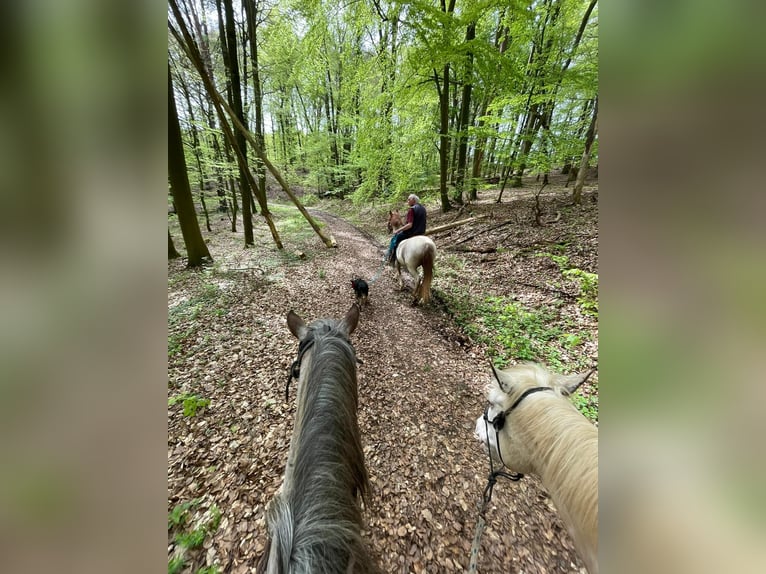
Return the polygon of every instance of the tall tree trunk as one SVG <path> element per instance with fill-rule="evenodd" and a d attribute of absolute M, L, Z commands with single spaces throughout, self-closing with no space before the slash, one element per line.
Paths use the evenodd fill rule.
<path fill-rule="evenodd" d="M 224 63 L 228 71 L 231 88 L 229 93 L 230 99 L 230 105 L 237 115 L 241 122 L 245 123 L 242 101 L 242 95 L 237 46 L 236 27 L 234 16 L 232 0 L 223 0 L 223 4 L 225 16 L 225 23 L 222 29 L 225 33 L 221 40 Z M 240 134 L 235 132 L 235 139 L 231 145 L 237 148 L 244 161 L 244 166 L 240 164 L 240 175 L 239 182 L 242 199 L 242 208 L 245 246 L 252 246 L 254 242 L 252 223 L 252 200 L 251 196 L 252 190 L 248 176 L 246 139 Z M 217 0 L 219 11 L 221 0 Z"/>
<path fill-rule="evenodd" d="M 581 204 L 582 189 L 586 175 L 592 148 L 597 130 L 598 101 L 598 97 L 596 97 L 592 119 L 586 135 L 585 146 L 572 196 L 573 203 L 578 205 Z"/>
<path fill-rule="evenodd" d="M 442 212 L 448 212 L 451 208 L 447 189 L 450 153 L 450 141 L 449 132 L 450 110 L 449 90 L 450 78 L 450 63 L 448 62 L 443 65 L 443 73 L 442 84 L 440 87 L 440 75 L 434 70 L 434 77 L 439 95 L 440 109 L 440 144 L 439 148 L 440 168 L 440 193 L 442 208 Z M 440 0 L 440 5 L 441 11 L 450 16 L 454 11 L 455 4 L 456 0 L 449 0 L 449 5 L 446 0 Z"/>
<path fill-rule="evenodd" d="M 197 219 L 188 178 L 181 133 L 169 64 L 168 66 L 168 172 L 171 190 L 186 248 L 189 267 L 197 267 L 202 265 L 205 258 L 212 260 L 201 233 Z"/>
<path fill-rule="evenodd" d="M 580 115 L 576 123 L 579 126 L 575 134 L 575 138 L 578 139 L 584 137 L 586 120 L 591 114 L 592 108 L 596 98 L 592 99 L 589 99 L 584 102 Z M 572 163 L 578 159 L 575 155 L 567 157 L 561 171 L 562 176 L 563 175 L 569 174 L 572 169 Z"/>
<path fill-rule="evenodd" d="M 208 232 L 212 232 L 209 215 L 205 200 L 205 179 L 201 159 L 200 139 L 199 139 L 193 107 L 192 107 L 189 89 L 181 74 L 179 74 L 179 86 L 184 96 L 185 101 L 187 105 L 187 112 L 189 116 L 189 130 L 192 136 L 192 148 L 198 172 L 198 185 L 201 203 L 205 218 L 206 228 Z"/>
<path fill-rule="evenodd" d="M 248 23 L 253 81 L 253 103 L 255 115 L 255 129 L 254 133 L 260 146 L 265 149 L 264 140 L 263 100 L 260 76 L 260 69 L 258 52 L 257 33 L 258 9 L 256 0 L 245 0 L 245 10 Z M 262 207 L 266 204 L 266 181 L 265 168 L 261 161 L 256 164 L 257 181 L 258 185 L 256 191 Z"/>
<path fill-rule="evenodd" d="M 439 89 L 439 76 L 435 74 L 437 85 L 439 90 L 440 112 L 440 144 L 439 148 L 440 170 L 440 192 L 442 211 L 445 213 L 451 209 L 450 202 L 448 196 L 447 184 L 450 142 L 449 137 L 449 84 L 450 66 L 447 62 L 444 67 L 443 72 L 443 79 L 441 83 L 441 89 Z"/>
<path fill-rule="evenodd" d="M 478 113 L 479 119 L 477 124 L 479 135 L 477 136 L 472 163 L 470 190 L 470 196 L 471 200 L 477 200 L 477 182 L 481 177 L 481 170 L 484 154 L 484 150 L 487 140 L 487 136 L 481 133 L 486 121 L 484 117 L 491 114 L 487 113 L 488 102 L 489 98 L 483 100 L 480 110 Z"/>
<path fill-rule="evenodd" d="M 179 28 L 180 32 L 168 20 L 168 26 L 170 31 L 187 55 L 201 77 L 205 89 L 217 112 L 226 140 L 231 144 L 240 172 L 245 174 L 248 184 L 252 189 L 256 187 L 255 181 L 248 167 L 240 147 L 236 144 L 234 132 L 226 117 L 227 112 L 235 125 L 242 126 L 234 111 L 222 98 L 216 89 L 211 77 L 204 68 L 196 45 L 188 30 L 177 5 L 177 0 L 168 0 Z M 284 248 L 275 225 L 268 211 L 264 216 L 274 241 L 278 249 Z M 253 138 L 251 143 L 256 148 L 256 152 L 264 159 L 262 152 Z M 242 131 L 249 133 L 244 127 L 237 127 Z"/>
<path fill-rule="evenodd" d="M 391 3 L 389 14 L 385 15 L 380 11 L 380 7 L 376 2 L 376 7 L 383 22 L 378 31 L 380 49 L 378 53 L 379 59 L 385 62 L 385 71 L 382 75 L 380 91 L 383 101 L 383 128 L 385 132 L 384 141 L 381 151 L 384 156 L 381 162 L 378 185 L 381 191 L 388 190 L 391 179 L 391 173 L 394 125 L 393 118 L 393 96 L 392 92 L 396 79 L 398 46 L 398 30 L 400 18 L 401 6 L 395 3 Z M 388 27 L 384 23 L 388 21 Z"/>
<path fill-rule="evenodd" d="M 547 0 L 547 7 L 545 16 L 542 20 L 540 29 L 531 52 L 528 66 L 529 88 L 527 103 L 527 113 L 521 135 L 518 152 L 518 165 L 512 185 L 514 187 L 520 187 L 523 173 L 526 168 L 526 162 L 536 135 L 540 128 L 545 124 L 546 104 L 548 99 L 542 97 L 547 90 L 547 97 L 550 98 L 550 89 L 546 90 L 545 83 L 547 71 L 546 66 L 553 46 L 554 34 L 550 33 L 546 38 L 547 29 L 554 27 L 560 14 L 561 6 L 561 0 Z"/>
<path fill-rule="evenodd" d="M 466 56 L 466 67 L 463 88 L 458 130 L 458 153 L 456 187 L 457 187 L 455 196 L 459 203 L 463 204 L 463 192 L 465 181 L 469 120 L 469 116 L 471 101 L 471 95 L 473 79 L 473 52 L 469 49 Z M 465 40 L 467 44 L 475 39 L 476 22 L 472 22 L 467 27 Z"/>

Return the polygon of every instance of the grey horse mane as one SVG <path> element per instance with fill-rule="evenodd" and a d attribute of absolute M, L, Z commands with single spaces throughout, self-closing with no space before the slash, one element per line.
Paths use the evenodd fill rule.
<path fill-rule="evenodd" d="M 366 499 L 370 489 L 357 421 L 357 385 L 355 352 L 345 333 L 337 328 L 335 321 L 323 319 L 313 323 L 303 340 L 313 337 L 313 343 L 304 356 L 298 388 L 295 430 L 290 447 L 294 452 L 294 466 L 288 469 L 290 487 L 276 497 L 269 506 L 268 519 L 272 547 L 267 572 L 291 573 L 316 572 L 338 573 L 355 572 L 378 572 L 361 537 L 363 521 L 356 494 Z"/>

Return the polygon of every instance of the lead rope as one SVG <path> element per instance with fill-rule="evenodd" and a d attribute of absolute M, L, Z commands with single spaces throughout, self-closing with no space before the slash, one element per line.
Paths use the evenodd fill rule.
<path fill-rule="evenodd" d="M 384 268 L 385 268 L 388 260 L 388 251 L 386 251 L 386 253 L 383 258 L 382 263 L 376 275 L 367 283 L 372 284 L 379 278 L 382 273 Z"/>
<path fill-rule="evenodd" d="M 500 470 L 495 471 L 490 446 L 488 426 L 489 422 L 488 417 L 489 405 L 486 406 L 483 417 L 485 428 L 485 435 L 487 439 L 487 447 L 490 463 L 490 472 L 483 496 L 483 503 L 480 510 L 471 550 L 468 574 L 476 574 L 477 570 L 478 555 L 481 539 L 486 522 L 485 517 L 486 510 L 491 499 L 494 486 L 498 476 L 502 476 L 514 482 L 521 480 L 524 475 L 519 473 L 507 473 Z M 506 417 L 529 395 L 541 391 L 554 390 L 547 387 L 534 387 L 525 391 L 513 404 L 510 408 L 496 415 L 491 422 L 496 436 L 496 446 L 501 462 L 505 466 L 500 447 L 500 431 L 504 426 Z M 498 376 L 493 365 L 491 365 L 493 373 L 500 384 Z"/>
<path fill-rule="evenodd" d="M 497 481 L 497 476 L 502 476 L 512 481 L 517 482 L 523 478 L 524 474 L 514 473 L 507 473 L 500 470 L 494 471 L 489 441 L 487 411 L 488 413 L 488 405 L 484 412 L 485 435 L 487 438 L 487 447 L 490 463 L 490 472 L 487 483 L 483 493 L 483 502 L 479 514 L 470 553 L 470 558 L 468 572 L 470 574 L 476 574 L 478 562 L 478 555 L 481 543 L 481 539 L 486 523 L 485 514 L 492 497 L 493 489 Z M 500 454 L 499 439 L 499 433 L 495 429 L 498 452 Z"/>

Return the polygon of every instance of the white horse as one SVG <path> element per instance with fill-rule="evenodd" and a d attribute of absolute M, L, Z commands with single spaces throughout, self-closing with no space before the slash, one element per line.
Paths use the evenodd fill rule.
<path fill-rule="evenodd" d="M 404 284 L 401 272 L 403 266 L 407 271 L 417 283 L 413 294 L 414 298 L 413 304 L 417 303 L 419 299 L 426 304 L 430 301 L 431 293 L 431 284 L 433 276 L 433 267 L 436 254 L 436 246 L 432 239 L 422 234 L 402 241 L 396 246 L 396 268 L 398 275 L 398 282 L 400 290 L 404 288 Z M 418 267 L 422 267 L 423 273 L 422 279 L 418 272 Z"/>
<path fill-rule="evenodd" d="M 488 392 L 489 404 L 484 414 L 476 420 L 476 434 L 480 441 L 489 447 L 490 455 L 494 460 L 517 472 L 538 475 L 550 495 L 571 535 L 577 550 L 591 574 L 598 574 L 598 432 L 596 427 L 582 415 L 566 397 L 575 391 L 591 373 L 568 376 L 552 374 L 538 364 L 526 363 L 495 373 L 497 381 L 492 383 Z"/>

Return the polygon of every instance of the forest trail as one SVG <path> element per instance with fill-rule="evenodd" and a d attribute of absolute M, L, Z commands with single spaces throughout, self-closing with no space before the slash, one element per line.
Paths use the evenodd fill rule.
<path fill-rule="evenodd" d="M 182 417 L 179 405 L 168 408 L 168 512 L 180 503 L 201 497 L 201 510 L 215 505 L 222 513 L 221 526 L 197 554 L 189 554 L 197 567 L 217 563 L 223 572 L 253 572 L 266 540 L 264 508 L 281 483 L 294 414 L 294 382 L 288 404 L 284 402 L 284 385 L 298 344 L 286 328 L 285 316 L 291 308 L 309 322 L 322 317 L 341 318 L 355 299 L 350 282 L 355 274 L 369 281 L 380 271 L 385 248 L 368 233 L 335 216 L 314 211 L 337 241 L 337 249 L 319 248 L 303 261 L 278 262 L 261 225 L 258 229 L 262 246 L 242 251 L 238 237 L 222 227 L 209 237 L 211 253 L 237 253 L 229 273 L 187 273 L 187 280 L 169 283 L 170 322 L 196 300 L 187 290 L 205 291 L 205 283 L 210 300 L 205 304 L 221 311 L 207 313 L 181 342 L 179 352 L 169 359 L 169 397 L 192 392 L 211 401 L 196 417 Z M 372 490 L 370 506 L 365 509 L 365 537 L 384 572 L 456 572 L 465 570 L 489 467 L 488 456 L 473 436 L 474 421 L 486 406 L 482 390 L 489 381 L 489 362 L 482 352 L 474 349 L 439 306 L 412 307 L 410 293 L 397 290 L 395 271 L 386 267 L 370 289 L 369 302 L 351 339 L 358 355 L 359 421 Z M 585 571 L 547 495 L 536 478 L 528 477 L 516 484 L 501 479 L 494 489 L 479 557 L 479 572 L 571 573 Z M 182 272 L 180 262 L 170 262 L 169 273 Z M 437 283 L 440 252 L 436 259 Z"/>

